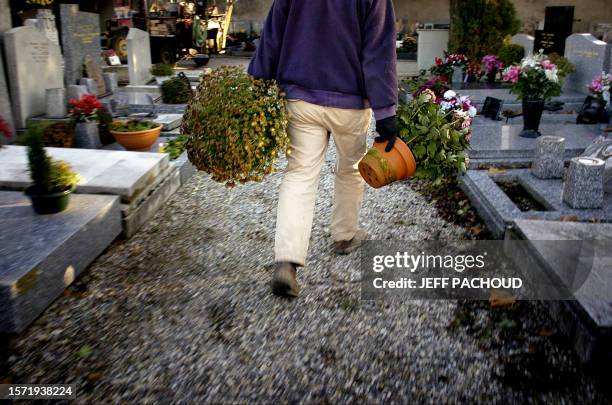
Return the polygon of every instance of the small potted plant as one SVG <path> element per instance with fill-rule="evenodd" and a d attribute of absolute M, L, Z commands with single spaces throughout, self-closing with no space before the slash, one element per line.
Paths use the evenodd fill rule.
<path fill-rule="evenodd" d="M 128 150 L 135 151 L 149 151 L 160 135 L 162 126 L 151 121 L 141 120 L 132 120 L 128 121 L 114 121 L 111 127 L 111 133 L 118 143 Z"/>
<path fill-rule="evenodd" d="M 98 149 L 101 145 L 98 126 L 98 110 L 103 107 L 102 103 L 93 95 L 89 94 L 85 94 L 79 100 L 75 99 L 70 100 L 71 109 L 69 114 L 75 124 L 75 144 L 77 148 Z"/>
<path fill-rule="evenodd" d="M 553 97 L 561 94 L 561 86 L 556 65 L 550 62 L 550 60 L 541 52 L 534 55 L 530 55 L 523 59 L 520 64 L 511 66 L 504 70 L 503 75 L 503 80 L 511 83 L 512 86 L 510 92 L 517 95 L 522 100 L 524 128 L 520 136 L 528 138 L 535 138 L 540 136 L 539 126 L 542 115 L 545 102 Z"/>
<path fill-rule="evenodd" d="M 151 66 L 150 72 L 155 78 L 158 85 L 160 85 L 164 82 L 172 77 L 174 73 L 172 66 L 163 63 L 159 63 Z"/>
<path fill-rule="evenodd" d="M 164 82 L 161 86 L 162 100 L 164 104 L 187 104 L 190 100 L 192 96 L 192 92 L 190 84 L 184 80 L 179 77 L 174 77 Z"/>
<path fill-rule="evenodd" d="M 488 83 L 494 83 L 497 77 L 497 74 L 504 66 L 500 59 L 495 55 L 490 54 L 483 57 L 481 61 L 481 65 L 483 70 L 484 75 L 486 75 Z"/>
<path fill-rule="evenodd" d="M 31 127 L 28 131 L 27 135 L 29 170 L 33 184 L 26 189 L 25 193 L 31 200 L 34 211 L 39 214 L 52 214 L 60 212 L 66 209 L 69 203 L 71 193 L 73 193 L 79 180 L 79 175 L 71 169 L 69 165 L 65 162 L 60 160 L 55 160 L 47 156 L 43 144 L 41 133 L 42 129 L 38 127 Z"/>

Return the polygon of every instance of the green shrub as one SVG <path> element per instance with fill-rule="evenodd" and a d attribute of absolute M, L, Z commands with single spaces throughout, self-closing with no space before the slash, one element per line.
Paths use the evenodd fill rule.
<path fill-rule="evenodd" d="M 46 194 L 68 190 L 78 183 L 79 179 L 79 175 L 71 169 L 69 165 L 65 162 L 60 160 L 54 160 L 47 156 L 43 143 L 42 134 L 44 130 L 44 126 L 39 124 L 33 124 L 28 127 L 26 135 L 26 140 L 28 147 L 28 156 L 29 172 L 32 180 L 38 192 Z"/>
<path fill-rule="evenodd" d="M 161 87 L 162 99 L 163 103 L 168 104 L 184 104 L 188 103 L 192 96 L 191 86 L 182 79 L 178 77 L 174 77 L 162 83 Z"/>
<path fill-rule="evenodd" d="M 177 137 L 168 141 L 164 147 L 159 151 L 162 153 L 168 153 L 170 160 L 175 160 L 184 152 L 185 148 L 184 141 L 185 143 L 185 136 L 181 135 Z"/>
<path fill-rule="evenodd" d="M 150 73 L 154 76 L 172 76 L 174 72 L 172 66 L 167 65 L 162 63 L 158 63 L 158 64 L 153 65 L 150 70 Z"/>
<path fill-rule="evenodd" d="M 112 123 L 112 131 L 119 132 L 136 132 L 143 131 L 151 129 L 157 128 L 161 125 L 151 121 L 141 120 L 132 120 L 128 121 L 116 121 Z"/>
<path fill-rule="evenodd" d="M 503 44 L 504 38 L 517 33 L 520 28 L 520 22 L 516 16 L 516 11 L 511 0 L 451 0 L 450 8 L 451 12 L 451 30 L 449 44 L 449 52 L 465 54 L 472 60 L 479 60 L 484 56 L 490 54 L 496 54 Z"/>
<path fill-rule="evenodd" d="M 215 181 L 223 182 L 232 187 L 236 182 L 259 181 L 273 171 L 278 154 L 287 149 L 289 141 L 286 131 L 288 121 L 283 94 L 275 82 L 258 80 L 246 74 L 240 67 L 223 67 L 202 78 L 199 84 L 195 95 L 187 107 L 183 120 L 181 133 L 185 135 L 185 143 L 190 161 L 200 170 L 210 173 Z"/>
<path fill-rule="evenodd" d="M 467 168 L 470 128 L 461 128 L 451 112 L 445 113 L 440 106 L 433 102 L 433 94 L 425 92 L 412 101 L 399 107 L 397 116 L 401 139 L 411 148 L 417 163 L 417 169 L 414 176 L 418 178 L 428 179 L 432 181 L 433 186 L 439 186 L 445 178 L 454 177 L 458 171 L 465 172 Z"/>
<path fill-rule="evenodd" d="M 551 62 L 557 66 L 558 71 L 558 75 L 562 80 L 569 75 L 574 73 L 576 70 L 573 64 L 566 58 L 556 53 L 552 53 L 547 56 Z"/>
<path fill-rule="evenodd" d="M 520 63 L 525 56 L 525 50 L 523 46 L 516 44 L 505 44 L 499 49 L 498 56 L 505 66 L 509 66 L 511 65 Z"/>

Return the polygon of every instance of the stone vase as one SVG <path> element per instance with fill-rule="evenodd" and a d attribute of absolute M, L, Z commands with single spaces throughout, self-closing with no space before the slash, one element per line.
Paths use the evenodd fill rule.
<path fill-rule="evenodd" d="M 101 143 L 99 135 L 98 123 L 95 121 L 88 121 L 84 122 L 77 122 L 75 128 L 75 144 L 77 148 L 92 149 L 97 149 L 101 147 Z"/>
<path fill-rule="evenodd" d="M 87 87 L 84 85 L 68 85 L 66 89 L 66 93 L 67 99 L 68 102 L 73 99 L 79 100 L 84 94 L 87 94 Z"/>
<path fill-rule="evenodd" d="M 112 72 L 108 73 L 103 74 L 106 87 L 107 91 L 114 93 L 117 91 L 118 85 L 117 73 L 113 73 Z"/>
<path fill-rule="evenodd" d="M 459 67 L 453 67 L 453 72 L 451 82 L 454 84 L 460 84 L 463 82 L 464 78 L 464 73 L 463 68 Z"/>
<path fill-rule="evenodd" d="M 600 208 L 603 206 L 604 194 L 604 179 L 605 163 L 602 159 L 589 157 L 576 157 L 571 160 L 564 184 L 562 197 L 564 202 L 574 209 L 587 209 Z"/>
<path fill-rule="evenodd" d="M 531 169 L 533 175 L 541 179 L 554 179 L 563 177 L 564 169 L 565 138 L 552 136 L 543 136 L 537 139 L 534 158 Z"/>
<path fill-rule="evenodd" d="M 64 118 L 67 114 L 66 89 L 62 88 L 52 88 L 46 90 L 46 114 L 47 118 L 53 118 L 55 119 Z"/>
<path fill-rule="evenodd" d="M 519 135 L 526 138 L 536 138 L 540 136 L 539 127 L 543 112 L 544 106 L 544 100 L 523 100 L 522 104 L 523 110 L 523 117 L 524 127 L 522 131 Z"/>

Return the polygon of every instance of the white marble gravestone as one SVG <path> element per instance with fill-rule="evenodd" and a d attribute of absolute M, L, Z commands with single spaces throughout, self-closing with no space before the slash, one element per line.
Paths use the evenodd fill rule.
<path fill-rule="evenodd" d="M 152 65 L 151 60 L 150 41 L 149 34 L 145 31 L 135 28 L 131 28 L 128 33 L 127 40 L 128 64 L 129 81 L 131 85 L 143 85 L 148 83 L 152 78 L 150 71 Z"/>
<path fill-rule="evenodd" d="M 526 56 L 530 54 L 534 53 L 534 46 L 535 38 L 530 35 L 522 33 L 518 33 L 512 37 L 510 43 L 522 46 L 525 50 L 525 54 Z"/>
<path fill-rule="evenodd" d="M 42 32 L 32 26 L 13 28 L 5 33 L 3 38 L 8 72 L 8 81 L 10 86 L 15 124 L 16 128 L 25 128 L 27 119 L 33 116 L 44 114 L 46 110 L 46 89 L 63 87 L 63 72 L 61 66 L 61 55 L 60 48 L 49 40 Z"/>
<path fill-rule="evenodd" d="M 588 94 L 589 92 L 587 87 L 594 78 L 602 73 L 610 71 L 612 45 L 599 40 L 590 34 L 574 34 L 566 39 L 565 57 L 576 67 L 576 72 L 566 79 L 566 88 Z"/>

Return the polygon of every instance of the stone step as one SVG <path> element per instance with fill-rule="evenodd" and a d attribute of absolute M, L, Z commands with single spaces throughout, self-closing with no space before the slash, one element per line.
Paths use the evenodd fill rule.
<path fill-rule="evenodd" d="M 67 211 L 51 215 L 41 215 L 35 214 L 27 197 L 21 192 L 0 191 L 0 230 L 0 282 L 0 332 L 18 333 L 24 330 L 79 275 L 122 231 L 119 197 L 106 195 L 73 194 Z"/>
<path fill-rule="evenodd" d="M 507 239 L 536 240 L 549 241 L 574 240 L 585 244 L 581 249 L 592 261 L 587 277 L 574 295 L 575 300 L 557 301 L 543 301 L 545 305 L 561 330 L 569 339 L 579 357 L 583 362 L 601 366 L 608 366 L 612 361 L 612 270 L 612 225 L 604 224 L 524 220 L 516 220 L 506 236 Z M 555 264 L 559 259 L 558 254 L 551 252 L 549 243 L 533 243 L 527 245 L 531 250 L 522 255 L 513 255 L 516 265 L 525 268 L 530 268 L 534 261 L 556 279 L 566 279 Z"/>

